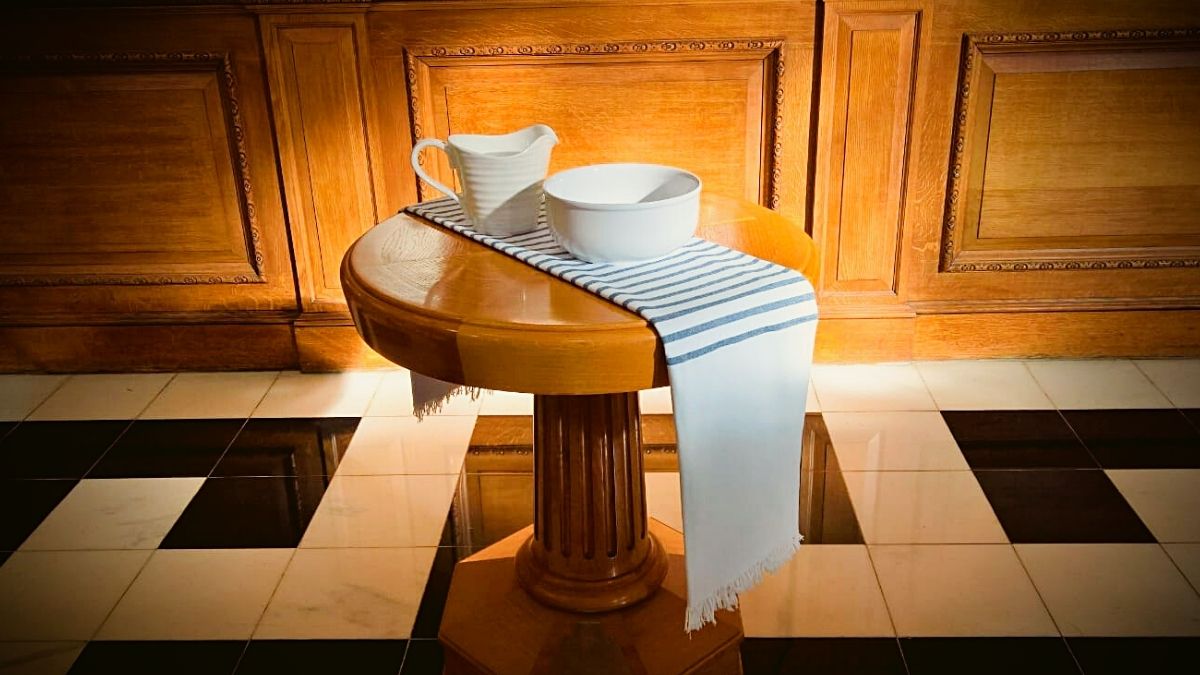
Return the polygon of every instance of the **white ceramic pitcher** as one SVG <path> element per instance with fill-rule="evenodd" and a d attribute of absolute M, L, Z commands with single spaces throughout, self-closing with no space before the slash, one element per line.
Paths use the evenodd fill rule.
<path fill-rule="evenodd" d="M 432 186 L 460 203 L 478 232 L 495 236 L 508 236 L 530 231 L 536 228 L 543 198 L 542 183 L 548 170 L 551 151 L 558 139 L 554 131 L 545 124 L 535 124 L 522 130 L 502 135 L 453 134 L 445 141 L 437 139 L 421 139 L 414 146 L 410 162 L 419 177 Z M 462 189 L 461 195 L 428 175 L 418 163 L 420 151 L 430 145 L 446 152 L 452 168 L 458 173 Z"/>

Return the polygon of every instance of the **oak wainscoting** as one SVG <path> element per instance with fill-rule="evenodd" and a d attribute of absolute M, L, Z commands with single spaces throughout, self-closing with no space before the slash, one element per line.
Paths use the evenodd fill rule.
<path fill-rule="evenodd" d="M 407 204 L 437 194 L 416 179 L 407 160 L 415 138 L 465 132 L 496 133 L 543 121 L 560 133 L 551 170 L 603 161 L 648 161 L 680 165 L 701 175 L 708 191 L 759 201 L 807 225 L 821 249 L 819 361 L 858 361 L 979 356 L 1195 355 L 1200 349 L 1200 1 L 905 0 L 421 1 L 400 2 L 143 0 L 138 7 L 106 8 L 85 0 L 55 8 L 6 9 L 0 36 L 0 371 L 360 367 L 383 363 L 355 334 L 337 277 L 342 253 L 363 231 Z M 444 157 L 428 153 L 422 160 L 435 178 L 454 181 Z"/>

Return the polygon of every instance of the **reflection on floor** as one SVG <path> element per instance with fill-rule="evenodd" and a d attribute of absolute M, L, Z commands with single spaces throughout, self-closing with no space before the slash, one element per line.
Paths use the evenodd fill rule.
<path fill-rule="evenodd" d="M 531 522 L 531 400 L 500 392 L 456 398 L 436 416 L 413 419 L 406 372 L 313 375 L 265 373 L 0 377 L 0 673 L 438 673 L 441 657 L 435 634 L 455 561 Z M 819 367 L 808 406 L 800 510 L 806 544 L 790 563 L 743 597 L 745 673 L 1191 673 L 1200 655 L 1200 361 L 1113 361 L 965 362 Z M 676 528 L 682 523 L 669 395 L 643 393 L 651 515 Z"/>

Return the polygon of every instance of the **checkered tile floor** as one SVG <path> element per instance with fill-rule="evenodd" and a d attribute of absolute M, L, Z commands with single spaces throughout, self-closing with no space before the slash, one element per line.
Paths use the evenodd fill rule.
<path fill-rule="evenodd" d="M 0 376 L 0 673 L 438 673 L 441 657 L 435 636 L 454 561 L 529 523 L 531 398 L 502 392 L 456 399 L 437 416 L 414 420 L 407 373 L 389 371 L 315 375 L 274 373 Z M 801 512 L 808 543 L 792 562 L 743 598 L 746 673 L 1054 673 L 1195 672 L 1200 658 L 1200 361 L 1183 360 L 992 361 L 817 367 L 809 407 Z M 678 528 L 680 520 L 668 394 L 644 393 L 652 515 Z"/>

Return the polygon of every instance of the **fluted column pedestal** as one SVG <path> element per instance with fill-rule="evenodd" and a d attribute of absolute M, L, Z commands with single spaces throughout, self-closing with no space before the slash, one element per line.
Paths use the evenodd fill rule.
<path fill-rule="evenodd" d="M 569 673 L 734 675 L 741 673 L 739 648 L 743 632 L 737 612 L 718 612 L 717 623 L 689 635 L 683 631 L 686 593 L 681 534 L 648 517 L 637 393 L 619 394 L 535 397 L 534 434 L 535 489 L 533 525 L 460 562 L 455 570 L 439 634 L 445 653 L 445 675 L 516 674 L 556 675 Z"/>

